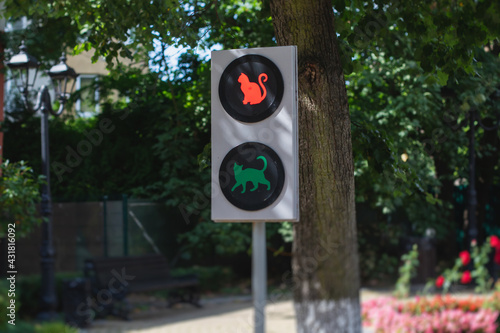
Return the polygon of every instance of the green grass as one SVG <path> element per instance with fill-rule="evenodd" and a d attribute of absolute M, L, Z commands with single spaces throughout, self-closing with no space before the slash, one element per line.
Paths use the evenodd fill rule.
<path fill-rule="evenodd" d="M 16 325 L 7 324 L 6 327 L 1 328 L 0 331 L 7 333 L 76 333 L 79 331 L 76 329 L 66 325 L 62 322 L 33 323 L 28 322 L 19 320 L 16 320 Z"/>

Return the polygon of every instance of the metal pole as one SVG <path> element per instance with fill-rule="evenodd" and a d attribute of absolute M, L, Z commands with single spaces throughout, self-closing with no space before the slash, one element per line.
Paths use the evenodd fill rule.
<path fill-rule="evenodd" d="M 108 257 L 108 240 L 107 221 L 107 202 L 108 196 L 104 195 L 106 196 L 103 196 L 103 245 L 104 257 Z"/>
<path fill-rule="evenodd" d="M 41 144 L 42 166 L 42 173 L 45 177 L 46 183 L 41 186 L 41 214 L 43 219 L 42 226 L 41 264 L 41 306 L 42 312 L 37 315 L 38 319 L 43 320 L 51 320 L 56 319 L 56 312 L 57 300 L 55 292 L 54 259 L 55 252 L 53 247 L 52 224 L 52 206 L 50 186 L 50 177 L 49 142 L 48 111 L 46 107 L 42 106 L 41 111 Z M 42 93 L 48 93 L 46 90 Z"/>
<path fill-rule="evenodd" d="M 4 121 L 4 83 L 5 85 L 4 77 L 3 56 L 0 60 L 0 124 Z M 0 165 L 2 164 L 3 146 L 3 133 L 0 125 Z M 3 30 L 5 21 L 4 19 L 0 19 L 0 39 L 4 39 L 3 38 Z M 3 54 L 4 48 L 2 41 L 0 40 L 0 54 Z M 0 168 L 0 177 L 2 173 L 2 171 Z"/>
<path fill-rule="evenodd" d="M 477 193 L 475 187 L 475 129 L 474 125 L 475 117 L 475 110 L 471 110 L 469 115 L 470 119 L 469 142 L 469 189 L 468 187 L 469 205 L 468 217 L 469 227 L 469 242 L 473 240 L 477 239 L 478 233 L 476 219 Z"/>
<path fill-rule="evenodd" d="M 267 269 L 266 246 L 266 235 L 265 222 L 253 222 L 252 243 L 252 285 L 253 295 L 254 311 L 255 333 L 265 333 L 265 309 L 267 294 Z"/>
<path fill-rule="evenodd" d="M 123 255 L 126 256 L 128 255 L 128 198 L 126 194 L 121 195 L 123 199 L 122 203 L 123 207 L 122 206 L 123 222 Z"/>

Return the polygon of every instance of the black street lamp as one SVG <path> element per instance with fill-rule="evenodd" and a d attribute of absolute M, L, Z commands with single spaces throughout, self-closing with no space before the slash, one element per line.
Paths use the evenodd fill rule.
<path fill-rule="evenodd" d="M 19 54 L 13 56 L 7 64 L 16 76 L 16 85 L 21 92 L 26 109 L 33 113 L 41 111 L 41 143 L 42 173 L 45 177 L 46 182 L 41 188 L 42 239 L 41 254 L 41 285 L 42 289 L 41 300 L 41 311 L 37 318 L 41 320 L 55 320 L 57 301 L 55 290 L 54 265 L 54 253 L 52 231 L 52 207 L 50 186 L 49 135 L 48 119 L 49 113 L 55 116 L 59 116 L 63 112 L 65 104 L 74 86 L 75 80 L 78 75 L 72 68 L 66 65 L 66 58 L 64 54 L 60 59 L 60 63 L 52 67 L 48 72 L 55 86 L 56 97 L 60 103 L 57 111 L 53 109 L 48 87 L 43 85 L 38 94 L 35 107 L 31 106 L 29 99 L 29 90 L 33 88 L 38 71 L 39 64 L 35 57 L 28 54 L 26 47 L 22 41 Z M 72 80 L 73 82 L 71 89 L 67 91 L 68 83 Z M 35 70 L 35 74 L 30 80 L 30 70 Z"/>
<path fill-rule="evenodd" d="M 470 125 L 469 134 L 469 181 L 468 192 L 469 204 L 468 211 L 469 233 L 469 245 L 471 240 L 477 240 L 478 232 L 476 217 L 477 199 L 477 193 L 475 183 L 476 170 L 475 167 L 475 121 L 486 131 L 494 130 L 500 127 L 500 116 L 495 125 L 491 126 L 485 126 L 479 114 L 475 109 L 471 109 L 469 113 L 469 127 Z"/>

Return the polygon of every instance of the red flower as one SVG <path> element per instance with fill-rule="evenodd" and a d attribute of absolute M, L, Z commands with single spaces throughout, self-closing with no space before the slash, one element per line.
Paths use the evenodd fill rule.
<path fill-rule="evenodd" d="M 500 240 L 496 235 L 492 235 L 490 238 L 490 243 L 491 247 L 495 248 L 496 249 L 500 249 Z"/>
<path fill-rule="evenodd" d="M 445 280 L 443 276 L 441 274 L 436 280 L 435 284 L 437 288 L 441 288 L 443 285 Z"/>
<path fill-rule="evenodd" d="M 459 256 L 462 262 L 463 266 L 464 266 L 468 265 L 471 259 L 470 255 L 468 251 L 464 251 L 460 252 Z"/>
<path fill-rule="evenodd" d="M 461 283 L 463 284 L 467 284 L 471 282 L 472 280 L 470 271 L 464 271 L 461 278 Z"/>

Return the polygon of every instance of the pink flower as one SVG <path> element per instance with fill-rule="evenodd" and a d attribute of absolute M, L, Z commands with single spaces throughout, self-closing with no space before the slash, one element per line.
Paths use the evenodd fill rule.
<path fill-rule="evenodd" d="M 464 271 L 461 278 L 461 283 L 463 284 L 467 284 L 471 282 L 472 280 L 470 271 L 466 270 L 468 271 Z"/>
<path fill-rule="evenodd" d="M 443 285 L 445 280 L 443 276 L 441 274 L 436 280 L 435 284 L 437 288 L 441 288 Z"/>
<path fill-rule="evenodd" d="M 465 266 L 469 264 L 471 259 L 470 255 L 468 251 L 463 251 L 459 253 L 459 256 L 462 262 L 462 265 Z"/>
<path fill-rule="evenodd" d="M 380 298 L 366 301 L 362 303 L 363 317 L 364 324 L 372 327 L 377 332 L 423 333 L 445 333 L 472 332 L 495 333 L 497 328 L 496 320 L 498 316 L 498 311 L 493 311 L 489 309 L 480 309 L 476 312 L 459 309 L 451 309 L 443 308 L 438 311 L 424 312 L 417 314 L 413 314 L 406 312 L 399 312 L 398 309 L 402 304 L 408 304 L 408 302 L 403 303 L 392 298 Z"/>

